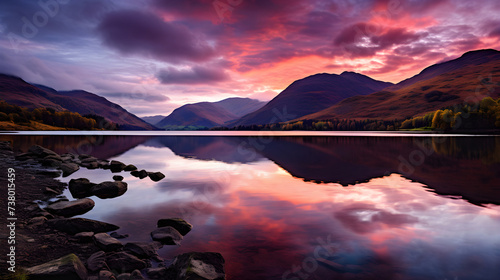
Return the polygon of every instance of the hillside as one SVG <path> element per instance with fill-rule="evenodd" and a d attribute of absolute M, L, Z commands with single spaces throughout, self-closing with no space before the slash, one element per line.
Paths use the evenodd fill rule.
<path fill-rule="evenodd" d="M 110 102 L 105 98 L 92 93 L 80 90 L 60 92 L 45 86 L 37 85 L 31 85 L 20 78 L 8 75 L 0 74 L 0 100 L 4 100 L 8 103 L 32 109 L 39 108 L 50 108 L 59 111 L 67 110 L 78 113 L 82 115 L 91 114 L 102 116 L 111 121 L 119 124 L 121 129 L 128 130 L 151 130 L 155 128 L 129 112 L 117 104 Z"/>
<path fill-rule="evenodd" d="M 419 74 L 398 84 L 409 83 L 411 85 L 392 91 L 388 91 L 393 87 L 365 96 L 357 96 L 346 99 L 333 106 L 321 111 L 298 118 L 298 120 L 322 120 L 339 118 L 344 119 L 377 119 L 384 120 L 405 119 L 416 115 L 420 115 L 446 107 L 460 104 L 478 102 L 487 95 L 497 99 L 500 95 L 500 56 L 500 52 L 491 50 L 469 52 L 457 59 L 427 68 Z M 446 68 L 450 71 L 433 76 L 436 73 L 444 71 Z M 426 79 L 429 75 L 434 77 Z"/>
<path fill-rule="evenodd" d="M 141 117 L 142 120 L 152 125 L 155 125 L 167 116 L 161 115 L 156 115 L 154 116 L 149 116 Z"/>
<path fill-rule="evenodd" d="M 174 110 L 170 115 L 166 117 L 157 124 L 157 126 L 163 128 L 181 126 L 204 127 L 210 128 L 215 126 L 219 126 L 229 121 L 237 119 L 243 115 L 258 109 L 265 104 L 257 100 L 246 98 L 229 98 L 224 100 L 216 102 L 203 102 L 184 105 Z"/>
<path fill-rule="evenodd" d="M 366 95 L 385 88 L 393 84 L 375 80 L 363 75 L 351 72 L 345 72 L 340 75 L 323 73 L 310 76 L 294 82 L 263 107 L 252 113 L 245 115 L 240 119 L 229 124 L 229 126 L 264 124 L 282 122 L 320 111 L 333 105 L 346 98 L 361 95 Z"/>

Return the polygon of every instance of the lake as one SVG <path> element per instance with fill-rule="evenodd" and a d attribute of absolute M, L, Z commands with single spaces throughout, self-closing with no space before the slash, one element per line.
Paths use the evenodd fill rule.
<path fill-rule="evenodd" d="M 185 236 L 181 246 L 164 246 L 159 253 L 167 261 L 182 253 L 193 251 L 218 251 L 225 257 L 227 279 L 457 279 L 498 279 L 500 272 L 500 136 L 431 135 L 427 134 L 350 132 L 314 133 L 303 132 L 269 133 L 241 132 L 212 132 L 210 136 L 189 132 L 102 133 L 91 136 L 79 132 L 67 133 L 26 133 L 17 134 L 0 134 L 0 140 L 11 140 L 15 149 L 24 151 L 36 143 L 59 152 L 87 153 L 101 158 L 118 160 L 151 171 L 161 171 L 167 177 L 159 182 L 132 177 L 128 172 L 112 173 L 108 170 L 81 170 L 60 181 L 85 177 L 96 183 L 112 180 L 113 175 L 123 175 L 129 191 L 117 198 L 102 200 L 92 196 L 97 204 L 93 210 L 81 216 L 120 225 L 118 232 L 130 236 L 122 241 L 150 241 L 150 233 L 160 218 L 179 217 L 193 224 L 193 230 Z"/>

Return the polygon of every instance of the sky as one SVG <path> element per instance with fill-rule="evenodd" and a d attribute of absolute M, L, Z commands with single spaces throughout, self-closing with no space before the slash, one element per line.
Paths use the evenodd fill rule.
<path fill-rule="evenodd" d="M 500 49 L 500 1 L 494 0 L 459 1 L 455 0 L 177 0 L 38 0 L 1 0 L 0 5 L 0 72 L 18 76 L 31 83 L 38 83 L 60 90 L 82 89 L 105 97 L 139 116 L 167 115 L 174 109 L 184 104 L 205 101 L 216 101 L 235 96 L 253 98 L 265 101 L 270 100 L 294 81 L 318 73 L 340 74 L 344 71 L 354 71 L 376 79 L 395 83 L 417 74 L 427 66 L 455 58 L 470 50 L 489 48 Z"/>

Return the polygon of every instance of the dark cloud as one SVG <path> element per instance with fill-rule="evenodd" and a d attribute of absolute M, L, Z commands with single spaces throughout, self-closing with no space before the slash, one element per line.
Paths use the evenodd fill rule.
<path fill-rule="evenodd" d="M 185 61 L 193 61 L 198 62 L 210 59 L 215 53 L 214 48 L 207 43 L 201 35 L 194 34 L 191 30 L 181 24 L 174 22 L 167 22 L 151 13 L 129 10 L 122 10 L 107 14 L 98 27 L 98 31 L 102 37 L 105 44 L 116 49 L 125 54 L 137 54 L 146 56 L 169 62 L 177 63 Z"/>
<path fill-rule="evenodd" d="M 392 55 L 387 55 L 384 62 L 382 67 L 369 71 L 365 73 L 370 75 L 375 74 L 380 74 L 387 73 L 398 70 L 400 67 L 411 64 L 415 61 L 410 57 L 406 56 Z"/>
<path fill-rule="evenodd" d="M 135 93 L 106 93 L 100 94 L 103 96 L 113 98 L 122 98 L 130 100 L 141 100 L 151 102 L 162 102 L 170 100 L 170 98 L 166 96 L 162 95 L 150 94 L 139 92 Z"/>
<path fill-rule="evenodd" d="M 166 69 L 160 70 L 157 77 L 163 84 L 206 84 L 219 82 L 224 81 L 229 79 L 229 76 L 222 69 L 218 68 L 211 68 L 199 66 L 195 66 L 188 70 L 179 70 L 173 67 L 170 67 Z"/>

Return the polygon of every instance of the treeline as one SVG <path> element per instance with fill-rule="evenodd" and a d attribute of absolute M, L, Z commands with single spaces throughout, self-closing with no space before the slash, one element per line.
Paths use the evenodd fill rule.
<path fill-rule="evenodd" d="M 12 105 L 2 100 L 0 103 L 0 121 L 7 122 L 11 122 L 17 124 L 25 124 L 30 125 L 32 121 L 56 127 L 83 130 L 95 130 L 99 129 L 116 130 L 120 127 L 116 123 L 110 122 L 101 116 L 95 115 L 87 115 L 83 116 L 78 113 L 67 111 L 56 111 L 51 108 L 38 108 L 31 110 L 16 105 Z"/>
<path fill-rule="evenodd" d="M 428 113 L 424 116 L 420 116 L 405 120 L 401 125 L 401 129 L 429 128 L 435 130 L 440 130 L 444 131 L 462 129 L 493 129 L 500 128 L 500 98 L 496 99 L 496 100 L 490 97 L 486 97 L 478 103 L 472 104 L 461 104 L 441 109 L 434 112 Z"/>
<path fill-rule="evenodd" d="M 291 130 L 340 131 L 388 131 L 416 129 L 446 131 L 460 129 L 466 130 L 481 129 L 496 129 L 500 128 L 500 98 L 495 100 L 490 97 L 486 97 L 478 103 L 470 104 L 461 104 L 445 108 L 419 116 L 402 120 L 390 120 L 386 121 L 369 119 L 362 120 L 342 119 L 318 120 L 308 120 L 298 121 L 291 123 L 280 123 L 260 125 L 237 126 L 232 128 L 222 127 L 211 128 L 213 130 L 248 130 L 255 131 L 266 130 L 277 131 L 282 130 L 286 131 Z"/>

